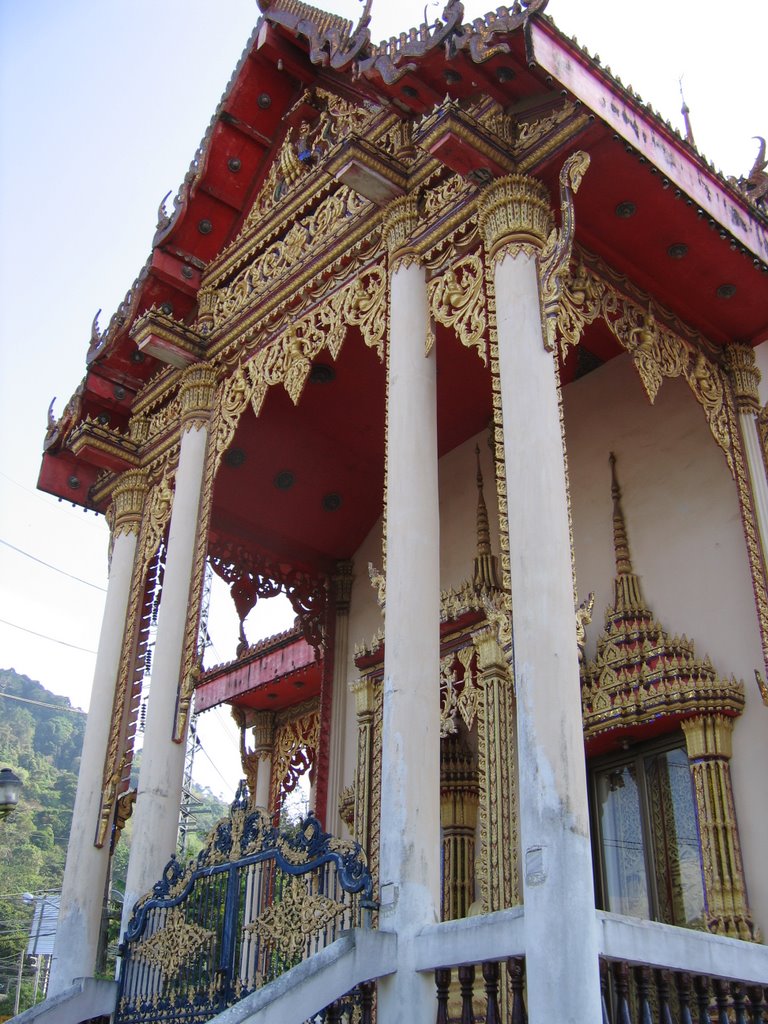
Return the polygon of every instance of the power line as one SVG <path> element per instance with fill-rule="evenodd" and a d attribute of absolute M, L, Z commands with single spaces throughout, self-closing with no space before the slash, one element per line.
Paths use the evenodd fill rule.
<path fill-rule="evenodd" d="M 14 551 L 40 564 L 69 578 L 82 583 L 106 594 L 106 588 L 100 586 L 65 571 L 19 548 L 0 538 L 0 543 Z"/>
<path fill-rule="evenodd" d="M 56 509 L 53 500 L 55 496 L 50 494 L 31 489 L 15 480 L 0 470 L 0 476 L 21 490 L 33 496 L 47 508 L 50 510 L 56 510 L 56 514 L 60 515 L 62 509 Z M 95 525 L 94 520 L 87 516 L 83 517 L 79 516 L 72 512 L 68 506 L 64 505 L 63 511 L 72 518 L 81 523 L 84 522 L 90 526 Z M 55 502 L 64 504 L 65 499 L 57 497 Z M 93 510 L 98 517 L 99 513 Z"/>
<path fill-rule="evenodd" d="M 66 647 L 70 648 L 94 655 L 98 652 L 88 649 L 63 641 L 57 639 L 47 635 L 33 631 L 27 628 L 23 627 L 4 619 L 0 618 L 0 623 L 4 624 L 37 637 L 48 640 Z"/>
<path fill-rule="evenodd" d="M 4 697 L 26 703 L 59 711 L 65 711 L 80 715 L 87 715 L 87 712 L 81 709 L 48 703 L 22 697 L 5 692 L 0 691 L 0 697 Z"/>

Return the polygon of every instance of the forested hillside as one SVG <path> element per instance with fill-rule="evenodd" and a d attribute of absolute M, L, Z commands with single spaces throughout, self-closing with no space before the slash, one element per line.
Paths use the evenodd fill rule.
<path fill-rule="evenodd" d="M 24 894 L 57 893 L 61 888 L 86 719 L 85 714 L 73 708 L 67 698 L 53 694 L 39 683 L 10 669 L 0 669 L 0 768 L 11 768 L 24 783 L 19 806 L 6 819 L 0 819 L 0 1021 L 12 1011 L 19 962 L 28 938 L 32 912 L 31 902 Z M 229 809 L 209 791 L 193 787 L 193 807 L 197 828 L 187 845 L 187 856 L 197 853 L 202 836 Z M 121 892 L 130 845 L 130 821 L 116 849 L 112 884 L 115 895 Z M 33 989 L 33 969 L 25 967 L 22 989 L 21 1010 L 31 1004 Z M 138 769 L 140 752 L 133 767 Z"/>

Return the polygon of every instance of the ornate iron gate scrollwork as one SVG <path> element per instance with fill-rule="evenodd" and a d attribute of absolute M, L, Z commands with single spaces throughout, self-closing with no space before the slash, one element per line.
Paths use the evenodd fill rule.
<path fill-rule="evenodd" d="M 327 835 L 312 814 L 296 825 L 277 827 L 261 809 L 248 813 L 246 785 L 242 782 L 228 817 L 212 830 L 203 851 L 185 867 L 172 857 L 152 891 L 137 902 L 121 947 L 122 964 L 115 1024 L 145 1024 L 168 1021 L 201 1024 L 335 940 L 343 930 L 368 924 L 369 911 L 376 908 L 372 898 L 372 878 L 359 844 Z"/>

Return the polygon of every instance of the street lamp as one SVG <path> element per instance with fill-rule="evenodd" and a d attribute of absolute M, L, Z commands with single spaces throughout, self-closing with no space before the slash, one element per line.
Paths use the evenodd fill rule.
<path fill-rule="evenodd" d="M 5 768 L 0 771 L 0 819 L 4 818 L 14 810 L 18 803 L 22 786 L 21 780 L 16 776 L 12 770 Z"/>

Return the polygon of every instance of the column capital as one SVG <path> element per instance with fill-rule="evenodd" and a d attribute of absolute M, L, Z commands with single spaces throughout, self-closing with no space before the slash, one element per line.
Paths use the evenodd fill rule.
<path fill-rule="evenodd" d="M 681 722 L 686 741 L 687 752 L 691 761 L 715 759 L 730 760 L 732 752 L 732 734 L 734 721 L 733 717 L 720 714 L 700 715 Z"/>
<path fill-rule="evenodd" d="M 756 364 L 754 351 L 750 345 L 742 343 L 735 342 L 727 345 L 724 350 L 724 358 L 725 366 L 731 380 L 738 409 L 742 411 L 758 412 L 760 408 L 758 386 L 761 379 L 761 374 Z"/>
<path fill-rule="evenodd" d="M 183 371 L 179 391 L 181 407 L 181 417 L 184 430 L 207 426 L 215 401 L 217 381 L 217 372 L 214 366 L 205 362 L 199 362 L 191 365 Z"/>
<path fill-rule="evenodd" d="M 406 266 L 412 263 L 420 264 L 421 260 L 420 255 L 412 243 L 412 237 L 418 225 L 419 219 L 417 198 L 414 192 L 393 200 L 387 207 L 383 224 L 383 236 L 390 260 L 390 269 L 393 273 L 402 265 Z"/>
<path fill-rule="evenodd" d="M 353 560 L 339 560 L 336 564 L 336 571 L 332 578 L 335 590 L 336 611 L 338 615 L 348 615 L 350 605 L 352 585 L 354 580 L 353 569 Z"/>
<path fill-rule="evenodd" d="M 248 723 L 252 729 L 254 744 L 254 753 L 262 760 L 272 755 L 274 736 L 275 714 L 269 711 L 255 711 Z"/>
<path fill-rule="evenodd" d="M 145 470 L 131 469 L 121 475 L 112 492 L 112 534 L 114 538 L 124 533 L 138 534 L 144 505 L 149 488 L 148 476 Z"/>
<path fill-rule="evenodd" d="M 375 710 L 376 699 L 374 685 L 372 678 L 368 676 L 361 676 L 349 684 L 349 690 L 355 696 L 356 712 L 357 715 L 372 714 Z"/>
<path fill-rule="evenodd" d="M 527 175 L 512 174 L 496 179 L 484 190 L 478 206 L 479 223 L 485 244 L 492 260 L 499 259 L 515 245 L 536 251 L 543 248 L 554 226 L 554 221 L 549 192 L 542 182 Z"/>

